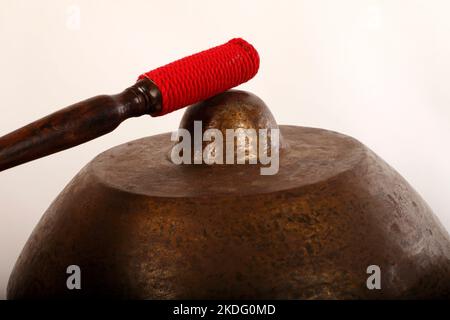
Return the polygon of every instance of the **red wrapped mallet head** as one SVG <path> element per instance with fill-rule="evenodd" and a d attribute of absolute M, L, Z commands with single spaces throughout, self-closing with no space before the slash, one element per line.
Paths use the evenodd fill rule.
<path fill-rule="evenodd" d="M 259 55 L 252 45 L 240 38 L 235 38 L 226 43 L 184 58 L 168 64 L 141 75 L 139 78 L 148 78 L 156 84 L 160 91 L 162 99 L 162 111 L 152 114 L 154 116 L 160 116 L 197 102 L 203 100 L 234 87 L 249 80 L 255 76 L 259 68 Z"/>
<path fill-rule="evenodd" d="M 257 51 L 243 39 L 238 38 L 221 45 L 184 58 L 141 75 L 136 84 L 117 95 L 101 95 L 72 105 L 25 126 L 0 138 L 0 171 L 80 144 L 98 137 L 112 131 L 123 121 L 128 118 L 149 114 L 153 116 L 160 116 L 208 98 L 234 87 L 249 80 L 257 73 L 259 66 L 259 57 Z"/>

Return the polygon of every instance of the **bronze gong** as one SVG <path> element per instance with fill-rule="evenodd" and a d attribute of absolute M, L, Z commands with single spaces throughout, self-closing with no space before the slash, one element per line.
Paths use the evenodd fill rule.
<path fill-rule="evenodd" d="M 450 298 L 450 238 L 426 203 L 398 173 L 364 145 L 351 137 L 321 129 L 281 125 L 280 168 L 276 175 L 260 175 L 260 165 L 241 164 L 229 165 L 174 165 L 169 156 L 173 144 L 168 133 L 137 140 L 112 148 L 93 159 L 68 185 L 51 205 L 31 235 L 16 264 L 8 284 L 8 298 L 75 298 L 90 297 L 136 299 L 371 299 Z M 229 91 L 191 107 L 186 111 L 180 126 L 192 132 L 194 120 L 203 120 L 203 128 L 279 128 L 264 102 L 252 94 L 240 91 Z M 82 290 L 68 290 L 66 286 L 68 265 L 79 265 L 82 271 Z M 380 266 L 381 289 L 370 290 L 367 286 L 367 268 L 372 265 Z"/>

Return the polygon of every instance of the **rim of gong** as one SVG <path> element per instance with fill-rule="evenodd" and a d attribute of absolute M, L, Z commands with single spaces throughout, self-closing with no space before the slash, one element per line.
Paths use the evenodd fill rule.
<path fill-rule="evenodd" d="M 280 152 L 279 169 L 278 173 L 274 175 L 260 175 L 260 169 L 261 165 L 247 164 L 222 165 L 192 164 L 175 165 L 168 159 L 167 154 L 172 145 L 169 133 L 138 139 L 112 148 L 100 154 L 89 163 L 86 169 L 98 182 L 112 188 L 125 192 L 153 197 L 166 197 L 173 198 L 186 197 L 241 196 L 282 191 L 303 187 L 326 181 L 352 169 L 360 163 L 366 157 L 368 149 L 358 141 L 348 136 L 335 132 L 322 129 L 294 126 L 288 126 L 280 125 L 280 131 L 289 147 Z"/>

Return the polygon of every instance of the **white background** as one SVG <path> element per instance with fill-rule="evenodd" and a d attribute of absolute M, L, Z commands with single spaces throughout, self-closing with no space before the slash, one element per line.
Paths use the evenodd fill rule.
<path fill-rule="evenodd" d="M 279 123 L 327 128 L 353 136 L 367 145 L 401 173 L 427 201 L 445 226 L 450 230 L 450 163 L 449 159 L 450 113 L 450 0 L 398 0 L 380 1 L 372 0 L 236 1 L 162 1 L 60 1 L 36 1 L 0 0 L 0 136 L 69 104 L 102 93 L 116 93 L 133 83 L 139 74 L 183 56 L 217 45 L 239 35 L 255 45 L 261 55 L 261 68 L 256 78 L 240 88 L 256 93 L 268 104 Z M 177 129 L 183 110 L 160 118 L 144 117 L 127 121 L 111 134 L 70 150 L 0 173 L 0 299 L 5 297 L 6 283 L 14 263 L 27 238 L 46 208 L 73 176 L 95 155 L 111 147 L 129 140 Z"/>

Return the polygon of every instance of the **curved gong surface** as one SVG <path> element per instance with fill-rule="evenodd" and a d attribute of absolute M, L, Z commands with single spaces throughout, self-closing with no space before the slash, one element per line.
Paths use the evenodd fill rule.
<path fill-rule="evenodd" d="M 281 150 L 279 170 L 275 175 L 260 175 L 260 166 L 268 167 L 268 165 L 253 165 L 245 164 L 223 165 L 209 165 L 205 164 L 177 165 L 173 164 L 168 156 L 173 143 L 168 133 L 133 141 L 109 150 L 99 155 L 92 164 L 92 174 L 98 177 L 101 182 L 119 190 L 148 196 L 163 197 L 207 197 L 219 195 L 244 195 L 275 192 L 306 186 L 330 179 L 353 168 L 360 162 L 367 157 L 367 149 L 356 140 L 347 136 L 329 131 L 310 128 L 291 126 L 280 126 L 282 136 L 288 148 Z"/>
<path fill-rule="evenodd" d="M 220 299 L 240 298 L 281 299 L 308 299 L 437 298 L 450 297 L 450 239 L 427 205 L 402 177 L 373 153 L 354 139 L 326 130 L 281 125 L 282 134 L 289 147 L 281 156 L 280 172 L 273 176 L 260 176 L 258 165 L 210 166 L 205 165 L 173 166 L 167 158 L 168 134 L 142 139 L 116 147 L 98 156 L 80 172 L 51 205 L 29 239 L 11 275 L 8 291 L 8 298 L 48 298 L 109 297 L 142 299 L 197 298 Z M 79 265 L 82 271 L 82 290 L 66 290 L 66 267 L 73 264 Z M 366 285 L 369 265 L 378 265 L 381 271 L 381 290 L 369 290 Z"/>

